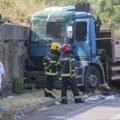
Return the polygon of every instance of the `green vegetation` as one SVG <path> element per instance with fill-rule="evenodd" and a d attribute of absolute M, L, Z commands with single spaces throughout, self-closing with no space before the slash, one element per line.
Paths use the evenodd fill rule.
<path fill-rule="evenodd" d="M 24 84 L 22 79 L 18 77 L 15 77 L 14 79 L 13 88 L 13 92 L 17 94 L 21 94 L 24 90 Z"/>
<path fill-rule="evenodd" d="M 54 6 L 59 6 L 74 5 L 79 2 L 89 2 L 91 6 L 91 11 L 93 14 L 94 15 L 99 15 L 101 19 L 103 24 L 102 23 L 102 28 L 114 28 L 115 30 L 115 35 L 117 39 L 120 39 L 120 11 L 120 0 L 97 0 L 99 1 L 93 0 L 58 0 L 1 0 L 0 5 L 0 11 L 3 17 L 8 18 L 6 19 L 12 23 L 22 24 L 26 24 L 29 25 L 29 22 L 31 17 L 34 12 L 39 11 L 47 7 Z"/>

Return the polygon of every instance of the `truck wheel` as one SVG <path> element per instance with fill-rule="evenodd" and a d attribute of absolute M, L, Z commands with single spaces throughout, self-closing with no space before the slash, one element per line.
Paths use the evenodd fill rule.
<path fill-rule="evenodd" d="M 93 66 L 90 66 L 86 67 L 84 78 L 84 88 L 86 92 L 93 92 L 99 87 L 100 83 L 100 73 L 97 68 L 96 68 Z"/>

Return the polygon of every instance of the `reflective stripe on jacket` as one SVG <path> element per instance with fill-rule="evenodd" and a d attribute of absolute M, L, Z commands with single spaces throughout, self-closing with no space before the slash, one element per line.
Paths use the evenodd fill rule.
<path fill-rule="evenodd" d="M 63 53 L 65 54 L 61 55 L 59 61 L 60 59 L 61 69 L 61 77 L 69 77 L 70 75 L 75 73 L 75 68 L 74 64 L 75 60 L 74 55 L 70 53 Z"/>
<path fill-rule="evenodd" d="M 43 64 L 45 68 L 45 73 L 46 75 L 55 76 L 58 74 L 58 70 L 59 60 L 58 62 L 59 56 L 59 52 L 57 51 L 51 50 L 47 53 L 49 54 L 45 57 L 44 56 L 43 63 Z"/>

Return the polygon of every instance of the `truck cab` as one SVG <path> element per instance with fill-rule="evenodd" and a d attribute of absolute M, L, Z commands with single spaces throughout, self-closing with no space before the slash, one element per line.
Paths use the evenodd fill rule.
<path fill-rule="evenodd" d="M 96 45 L 96 36 L 93 16 L 89 13 L 82 11 L 76 11 L 74 6 L 67 6 L 65 7 L 55 7 L 43 10 L 44 11 L 37 12 L 32 16 L 31 21 L 31 31 L 30 38 L 28 46 L 28 53 L 29 57 L 26 63 L 25 78 L 27 78 L 25 81 L 31 80 L 43 87 L 44 86 L 45 78 L 42 60 L 43 60 L 44 55 L 45 57 L 50 49 L 50 47 L 52 42 L 59 42 L 61 45 L 65 43 L 69 43 L 71 45 L 73 53 L 75 57 L 76 62 L 75 60 L 76 77 L 78 84 L 79 87 L 83 87 L 85 91 L 89 91 L 88 92 L 96 90 L 99 86 L 105 79 L 104 70 L 102 63 L 96 53 L 97 50 Z M 56 86 L 62 85 L 61 84 L 61 78 L 60 80 L 58 76 L 58 79 L 56 79 Z"/>

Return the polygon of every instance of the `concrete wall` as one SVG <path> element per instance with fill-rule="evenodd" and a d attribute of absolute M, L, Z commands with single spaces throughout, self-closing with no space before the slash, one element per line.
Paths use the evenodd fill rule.
<path fill-rule="evenodd" d="M 27 47 L 25 45 L 25 41 L 26 43 L 29 38 L 29 31 L 30 31 L 29 27 L 15 25 L 3 24 L 4 25 L 0 25 L 0 61 L 2 61 L 4 66 L 6 77 L 4 82 L 4 86 L 6 86 L 6 91 L 8 91 L 8 92 L 12 90 L 13 80 L 14 77 L 19 77 L 23 79 L 23 75 L 24 61 L 26 59 L 27 55 Z"/>

